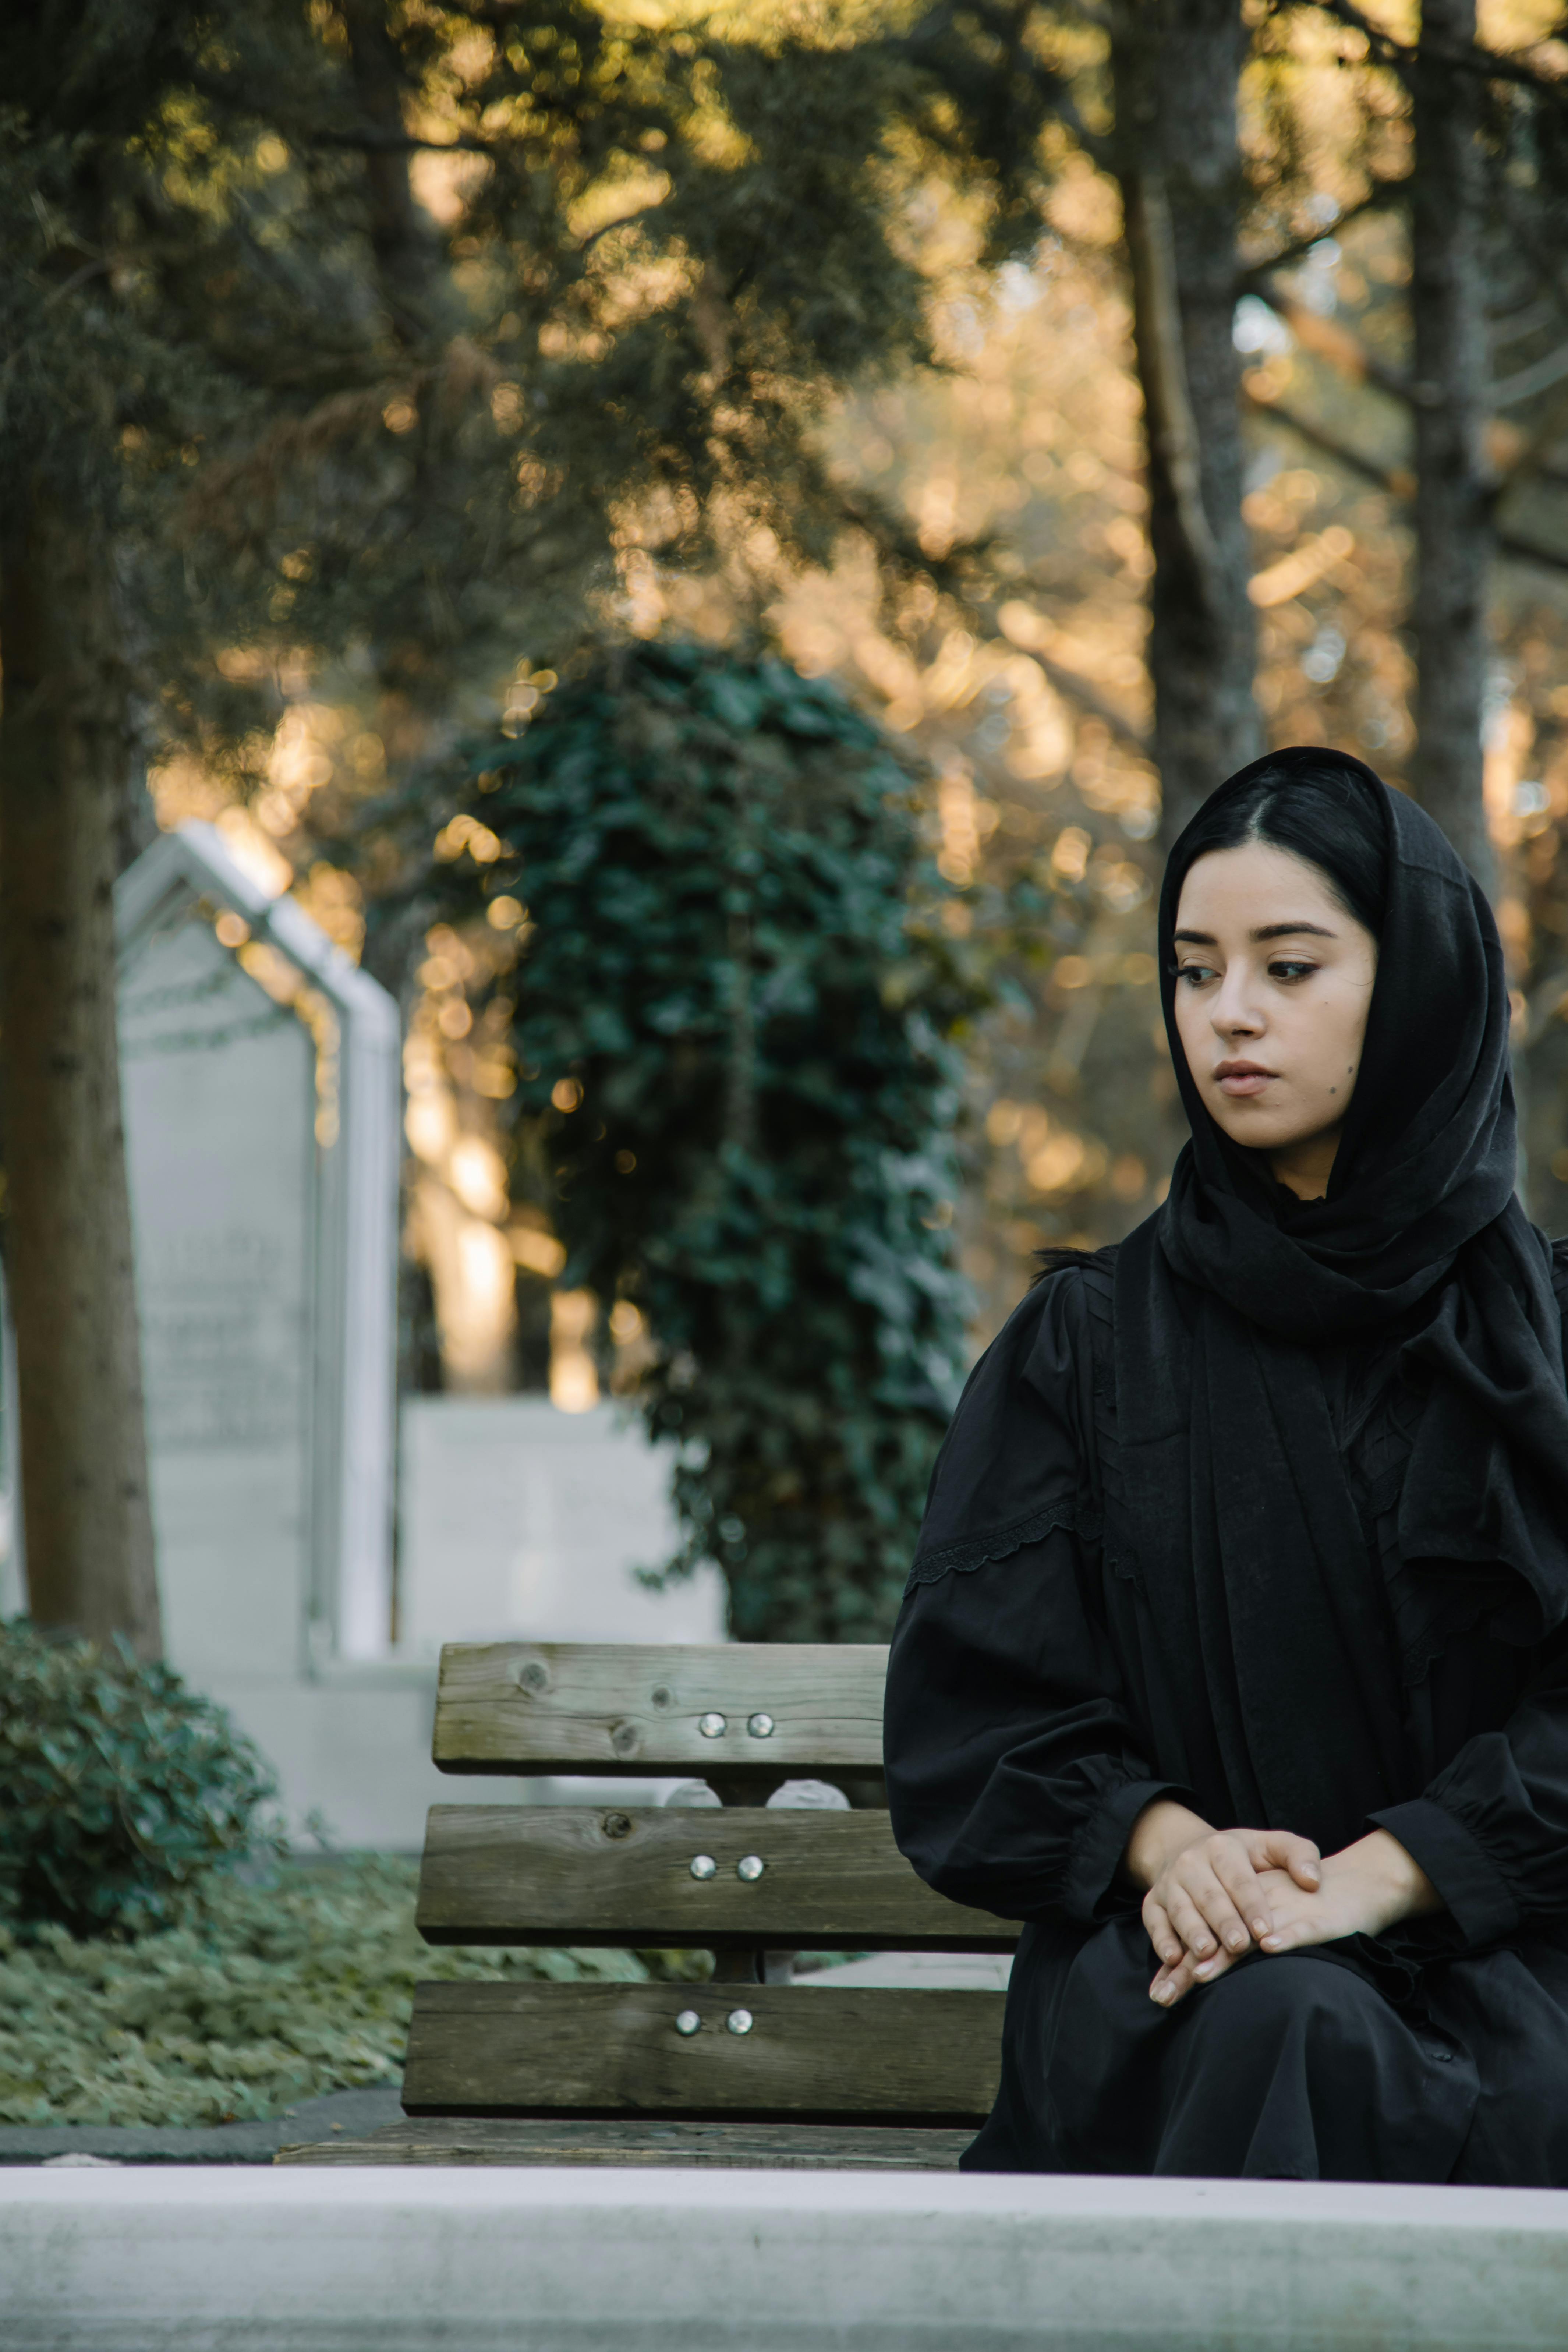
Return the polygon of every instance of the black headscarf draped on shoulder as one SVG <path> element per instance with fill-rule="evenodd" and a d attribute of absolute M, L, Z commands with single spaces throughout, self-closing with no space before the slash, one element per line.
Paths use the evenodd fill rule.
<path fill-rule="evenodd" d="M 1175 1024 L 1173 929 L 1191 855 L 1184 834 L 1170 856 L 1158 919 L 1163 1001 L 1172 1055 L 1192 1131 L 1162 1209 L 1121 1246 L 1115 1276 L 1117 1390 L 1128 1527 L 1158 1628 L 1185 1695 L 1184 1732 L 1197 1786 L 1223 1787 L 1235 1813 L 1339 1841 L 1357 1834 L 1373 1802 L 1403 1797 L 1397 1676 L 1411 1682 L 1475 1607 L 1476 1574 L 1489 1575 L 1519 1639 L 1536 1640 L 1568 1619 L 1568 1396 L 1549 1246 L 1517 1202 L 1509 1001 L 1498 934 L 1485 898 L 1430 817 L 1345 754 L 1289 750 L 1251 764 L 1219 788 L 1219 802 L 1329 762 L 1372 802 L 1388 839 L 1388 895 L 1363 1055 L 1326 1198 L 1301 1204 L 1276 1185 L 1263 1156 L 1232 1143 L 1213 1121 L 1187 1067 Z M 1326 1352 L 1388 1341 L 1398 1339 L 1398 1376 L 1420 1401 L 1398 1511 L 1398 1554 L 1419 1601 L 1402 1660 L 1394 1658 L 1324 1383 Z M 1305 1709 L 1286 1694 L 1317 1692 Z"/>

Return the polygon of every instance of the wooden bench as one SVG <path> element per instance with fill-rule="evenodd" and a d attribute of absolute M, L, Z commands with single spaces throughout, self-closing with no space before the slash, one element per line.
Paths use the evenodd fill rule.
<path fill-rule="evenodd" d="M 893 1843 L 880 1770 L 885 1649 L 879 1646 L 662 1647 L 543 1644 L 448 1645 L 442 1657 L 434 1745 L 437 1766 L 456 1774 L 700 1779 L 721 1798 L 721 1810 L 595 1804 L 433 1807 L 417 1896 L 419 1931 L 433 1944 L 710 1950 L 715 1968 L 710 1982 L 440 1982 L 416 1989 L 402 2102 L 410 2121 L 365 2140 L 284 2152 L 279 2161 L 352 2163 L 684 2163 L 950 2167 L 988 2110 L 995 2090 L 1004 1996 L 999 1990 L 846 1987 L 789 1979 L 795 1952 L 1006 1953 L 1017 1928 L 933 1893 L 916 1877 Z M 843 1790 L 852 1811 L 767 1809 L 766 1799 L 786 1782 L 810 1780 Z"/>

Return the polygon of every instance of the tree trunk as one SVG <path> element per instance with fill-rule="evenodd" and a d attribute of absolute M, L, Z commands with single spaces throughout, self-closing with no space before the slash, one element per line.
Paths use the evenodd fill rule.
<path fill-rule="evenodd" d="M 8 1276 L 17 1345 L 21 1467 L 29 1610 L 40 1627 L 105 1640 L 119 1633 L 142 1658 L 161 1653 L 118 1051 L 112 893 L 129 747 L 129 682 L 118 638 L 108 543 L 101 530 L 49 488 L 14 504 L 0 548 L 0 637 L 5 687 L 0 725 L 0 1074 L 5 1096 Z"/>
<path fill-rule="evenodd" d="M 1163 836 L 1168 845 L 1213 788 L 1263 748 L 1253 689 L 1256 647 L 1247 538 L 1240 510 L 1242 482 L 1238 362 L 1233 339 L 1241 177 L 1235 96 L 1246 42 L 1238 0 L 1123 0 L 1113 39 L 1118 160 L 1131 265 L 1136 360 L 1144 399 L 1153 571 L 1148 656 L 1154 692 L 1154 747 L 1163 796 Z"/>
<path fill-rule="evenodd" d="M 1489 372 L 1480 240 L 1482 190 L 1479 126 L 1483 88 L 1479 79 L 1444 62 L 1442 52 L 1472 46 L 1476 34 L 1475 0 L 1423 0 L 1421 56 L 1413 76 L 1412 311 L 1415 366 L 1415 524 L 1416 562 L 1411 625 L 1417 671 L 1415 792 L 1486 887 L 1495 878 L 1482 792 L 1482 723 L 1487 667 L 1486 600 L 1493 531 L 1481 444 Z"/>
<path fill-rule="evenodd" d="M 367 151 L 363 165 L 368 202 L 368 224 L 379 289 L 399 344 L 406 352 L 416 352 L 453 324 L 442 244 L 414 194 L 407 149 L 396 143 L 407 135 L 404 111 L 405 85 L 398 46 L 389 29 L 384 0 L 344 0 L 342 17 L 348 38 L 351 79 L 363 116 L 388 141 L 384 149 Z"/>

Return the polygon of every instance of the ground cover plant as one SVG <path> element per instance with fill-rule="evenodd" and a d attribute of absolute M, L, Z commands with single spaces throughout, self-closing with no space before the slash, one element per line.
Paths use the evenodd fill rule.
<path fill-rule="evenodd" d="M 637 1979 L 695 1966 L 673 1956 L 428 1948 L 414 1927 L 417 1865 L 410 1857 L 290 1855 L 283 1847 L 271 1772 L 226 1714 L 166 1667 L 137 1661 L 124 1646 L 50 1641 L 19 1620 L 0 1627 L 0 2123 L 197 2126 L 271 2116 L 296 2100 L 399 2079 L 415 1985 L 420 1979 Z"/>
<path fill-rule="evenodd" d="M 413 1926 L 417 1865 L 412 1858 L 373 1856 L 282 1859 L 248 1877 L 214 1873 L 171 1923 L 141 1937 L 76 1938 L 58 1925 L 0 1932 L 0 2123 L 205 2126 L 277 2115 L 297 2100 L 399 2080 L 414 1988 L 419 1979 L 584 1978 L 631 1981 L 683 1963 L 616 1952 L 429 1948 Z"/>

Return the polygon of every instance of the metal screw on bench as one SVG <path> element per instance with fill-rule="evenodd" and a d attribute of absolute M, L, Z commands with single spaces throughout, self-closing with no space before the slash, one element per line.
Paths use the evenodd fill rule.
<path fill-rule="evenodd" d="M 736 1875 L 745 1882 L 754 1882 L 763 1874 L 765 1864 L 763 1858 L 755 1854 L 746 1854 L 741 1858 L 736 1866 Z"/>
<path fill-rule="evenodd" d="M 679 2012 L 675 2020 L 676 2031 L 683 2036 L 693 2036 L 700 2030 L 701 2021 L 700 2013 L 689 2009 Z"/>
<path fill-rule="evenodd" d="M 775 1727 L 773 1718 L 766 1712 L 756 1712 L 748 1718 L 747 1728 L 749 1735 L 758 1738 L 764 1738 L 772 1736 Z"/>
<path fill-rule="evenodd" d="M 736 2009 L 730 2013 L 726 2021 L 727 2029 L 732 2035 L 741 2036 L 750 2033 L 753 2024 L 752 2013 L 744 2009 Z"/>
<path fill-rule="evenodd" d="M 716 1875 L 718 1864 L 713 1857 L 703 1853 L 692 1857 L 689 1866 L 690 1874 L 695 1880 L 705 1881 L 712 1879 Z"/>
<path fill-rule="evenodd" d="M 630 1834 L 633 1825 L 629 1816 L 621 1812 L 610 1812 L 605 1816 L 602 1824 L 603 1834 L 611 1839 L 619 1840 Z"/>
<path fill-rule="evenodd" d="M 726 1717 L 722 1713 L 708 1712 L 699 1718 L 698 1728 L 702 1737 L 709 1738 L 722 1737 L 728 1728 Z"/>

